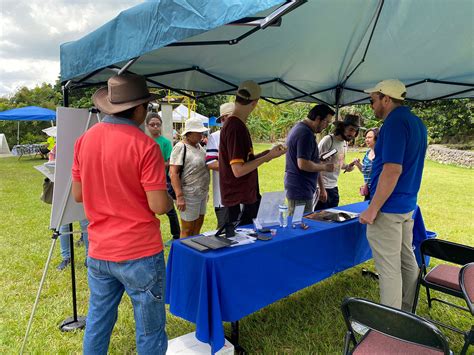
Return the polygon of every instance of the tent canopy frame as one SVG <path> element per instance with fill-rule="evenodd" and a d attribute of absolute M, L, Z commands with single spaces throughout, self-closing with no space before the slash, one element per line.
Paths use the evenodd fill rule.
<path fill-rule="evenodd" d="M 173 91 L 193 100 L 197 100 L 213 96 L 230 94 L 237 89 L 239 83 L 233 83 L 198 66 L 192 66 L 172 70 L 143 74 L 148 83 L 155 87 Z M 366 44 L 362 57 L 355 66 L 345 77 L 341 82 L 336 85 L 310 92 L 301 89 L 287 82 L 281 78 L 275 78 L 257 83 L 261 86 L 276 83 L 297 93 L 295 96 L 277 101 L 268 97 L 262 96 L 262 99 L 275 105 L 279 105 L 293 101 L 307 101 L 335 106 L 337 111 L 340 107 L 359 104 L 367 100 L 368 96 L 340 105 L 340 99 L 344 90 L 365 94 L 362 90 L 345 85 L 346 83 L 364 62 L 369 49 L 381 14 L 386 0 L 379 0 L 376 12 L 372 21 L 369 38 Z M 207 41 L 197 41 L 193 42 L 183 41 L 168 44 L 164 47 L 179 47 L 196 46 L 235 45 L 259 31 L 271 26 L 281 26 L 284 16 L 304 4 L 308 0 L 287 0 L 275 10 L 266 17 L 246 17 L 228 24 L 226 26 L 249 26 L 253 28 L 238 37 L 225 40 Z M 207 77 L 227 85 L 228 89 L 212 92 L 202 92 L 190 93 L 178 88 L 171 87 L 155 79 L 157 77 L 173 74 L 187 73 L 188 72 L 197 72 Z M 106 81 L 87 83 L 88 80 L 107 69 L 116 71 L 118 75 L 125 73 L 137 74 L 130 69 L 140 56 L 130 59 L 123 67 L 113 64 L 96 70 L 76 81 L 72 79 L 63 82 L 63 92 L 83 88 L 106 85 Z M 407 97 L 406 101 L 419 102 L 430 102 L 442 99 L 447 99 L 474 91 L 474 84 L 467 82 L 446 81 L 428 78 L 406 85 L 412 87 L 429 83 L 460 86 L 462 89 L 443 95 L 423 100 Z M 335 90 L 335 104 L 331 104 L 314 95 Z"/>

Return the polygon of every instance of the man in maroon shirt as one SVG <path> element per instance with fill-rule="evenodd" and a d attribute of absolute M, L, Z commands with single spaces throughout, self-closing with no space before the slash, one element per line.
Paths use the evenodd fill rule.
<path fill-rule="evenodd" d="M 252 141 L 246 123 L 251 112 L 255 109 L 261 94 L 261 87 L 253 81 L 244 81 L 239 86 L 236 94 L 235 107 L 232 115 L 228 117 L 221 131 L 220 146 L 219 145 L 220 162 L 219 166 L 221 197 L 223 205 L 229 208 L 227 224 L 228 225 L 238 220 L 240 215 L 240 225 L 251 224 L 253 219 L 257 215 L 260 199 L 257 168 L 264 163 L 285 154 L 286 150 L 282 145 L 277 145 L 270 150 L 254 155 Z"/>

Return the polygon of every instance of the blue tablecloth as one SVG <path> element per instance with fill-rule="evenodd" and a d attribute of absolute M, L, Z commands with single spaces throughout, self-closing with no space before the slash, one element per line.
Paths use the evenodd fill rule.
<path fill-rule="evenodd" d="M 257 241 L 253 244 L 202 253 L 190 248 L 179 242 L 173 243 L 168 260 L 166 302 L 170 304 L 171 313 L 196 324 L 196 335 L 199 340 L 210 344 L 214 353 L 224 345 L 224 334 L 223 321 L 230 322 L 236 321 L 284 297 L 370 259 L 371 252 L 366 236 L 366 226 L 355 220 L 342 223 L 327 223 L 304 219 L 311 228 L 307 230 L 277 227 L 277 234 L 271 241 Z M 415 250 L 419 249 L 417 244 L 426 238 L 426 233 L 421 232 L 420 223 L 424 227 L 421 214 L 418 209 L 415 215 L 416 235 L 414 239 Z M 347 211 L 360 212 L 367 208 L 367 202 L 338 207 Z"/>

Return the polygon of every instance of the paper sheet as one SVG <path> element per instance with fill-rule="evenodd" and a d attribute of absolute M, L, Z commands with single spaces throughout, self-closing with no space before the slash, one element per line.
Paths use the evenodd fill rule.
<path fill-rule="evenodd" d="M 279 205 L 284 204 L 285 200 L 285 191 L 275 192 L 264 193 L 261 200 L 260 205 L 258 212 L 257 217 L 258 222 L 264 227 L 273 226 L 279 224 Z"/>

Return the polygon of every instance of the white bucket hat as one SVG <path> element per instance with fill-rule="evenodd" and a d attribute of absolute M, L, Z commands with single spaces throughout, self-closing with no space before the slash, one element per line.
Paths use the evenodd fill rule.
<path fill-rule="evenodd" d="M 208 128 L 205 127 L 202 122 L 201 119 L 194 117 L 195 118 L 191 118 L 186 121 L 185 122 L 185 130 L 180 134 L 183 136 L 187 134 L 187 133 L 194 132 L 202 133 L 208 131 Z"/>

